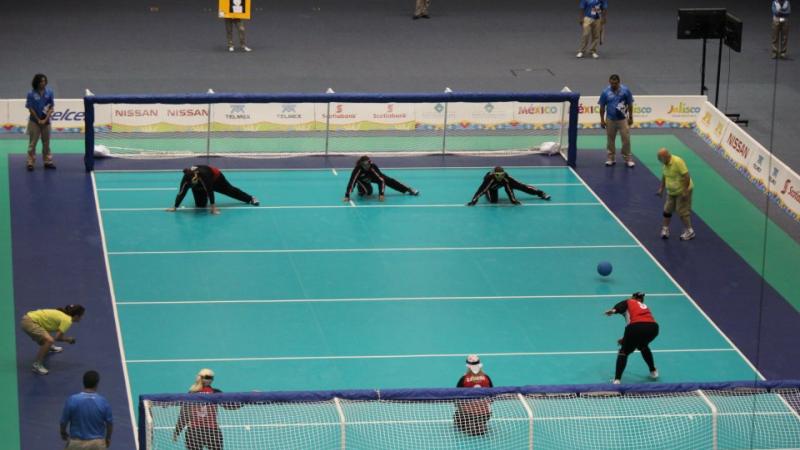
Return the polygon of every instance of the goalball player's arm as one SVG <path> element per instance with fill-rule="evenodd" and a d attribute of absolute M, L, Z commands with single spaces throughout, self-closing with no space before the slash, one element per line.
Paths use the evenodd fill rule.
<path fill-rule="evenodd" d="M 354 189 L 355 183 L 361 170 L 360 167 L 354 169 L 351 173 L 350 179 L 349 179 L 344 197 L 344 201 L 349 201 L 351 192 Z"/>
<path fill-rule="evenodd" d="M 487 174 L 484 178 L 482 183 L 476 191 L 468 205 L 473 205 L 477 203 L 479 197 L 487 191 L 492 180 L 492 176 Z"/>

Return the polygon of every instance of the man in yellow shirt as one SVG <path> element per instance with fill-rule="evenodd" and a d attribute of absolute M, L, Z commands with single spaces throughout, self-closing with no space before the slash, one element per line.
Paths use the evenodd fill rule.
<path fill-rule="evenodd" d="M 684 232 L 679 236 L 681 240 L 688 241 L 696 236 L 691 224 L 691 211 L 693 184 L 686 164 L 682 158 L 671 154 L 665 147 L 658 150 L 658 159 L 663 165 L 661 183 L 656 195 L 662 196 L 665 190 L 667 194 L 663 212 L 663 220 L 661 234 L 662 239 L 669 239 L 669 225 L 673 212 L 677 212 L 684 226 Z"/>

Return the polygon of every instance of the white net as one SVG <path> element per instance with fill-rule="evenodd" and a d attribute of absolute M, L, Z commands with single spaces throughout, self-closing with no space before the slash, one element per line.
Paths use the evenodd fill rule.
<path fill-rule="evenodd" d="M 714 390 L 662 393 L 509 394 L 471 399 L 416 401 L 334 399 L 316 402 L 282 402 L 260 401 L 214 405 L 187 401 L 175 402 L 144 401 L 146 449 L 265 449 L 270 448 L 303 449 L 526 449 L 779 449 L 800 448 L 800 418 L 795 410 L 800 394 L 798 388 L 777 391 L 749 390 Z"/>
<path fill-rule="evenodd" d="M 110 156 L 156 158 L 206 155 L 211 156 L 265 157 L 317 154 L 382 153 L 466 153 L 485 154 L 535 152 L 561 153 L 566 157 L 568 143 L 569 103 L 506 102 L 370 103 L 261 103 L 244 101 L 239 103 L 181 104 L 129 104 L 123 103 L 95 104 L 94 141 L 96 148 L 108 149 Z"/>

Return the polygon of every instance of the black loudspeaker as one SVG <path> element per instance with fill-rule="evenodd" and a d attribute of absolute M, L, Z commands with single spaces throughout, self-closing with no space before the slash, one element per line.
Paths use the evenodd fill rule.
<path fill-rule="evenodd" d="M 727 13 L 724 25 L 724 42 L 728 47 L 737 52 L 741 52 L 742 36 L 743 26 L 741 20 L 729 13 Z"/>
<path fill-rule="evenodd" d="M 678 25 L 677 29 L 678 39 L 720 39 L 724 37 L 726 14 L 726 10 L 717 8 L 688 8 L 678 10 Z"/>

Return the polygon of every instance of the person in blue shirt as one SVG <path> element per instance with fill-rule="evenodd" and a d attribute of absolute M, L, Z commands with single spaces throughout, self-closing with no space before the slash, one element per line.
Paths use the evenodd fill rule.
<path fill-rule="evenodd" d="M 613 73 L 609 79 L 609 85 L 602 91 L 598 103 L 600 107 L 600 123 L 602 128 L 606 129 L 607 139 L 607 155 L 606 166 L 612 166 L 616 163 L 615 159 L 616 147 L 615 143 L 617 132 L 621 135 L 622 145 L 621 152 L 627 166 L 631 168 L 635 166 L 631 153 L 630 140 L 630 127 L 633 123 L 633 108 L 634 98 L 627 86 L 621 84 L 619 75 Z"/>
<path fill-rule="evenodd" d="M 60 430 L 61 438 L 67 442 L 66 449 L 104 449 L 110 447 L 113 424 L 112 410 L 106 399 L 97 393 L 97 388 L 100 378 L 98 372 L 91 370 L 85 373 L 83 377 L 83 391 L 69 397 L 65 403 L 60 422 Z"/>
<path fill-rule="evenodd" d="M 785 59 L 787 56 L 787 50 L 789 26 L 789 18 L 791 11 L 790 0 L 772 0 L 772 58 L 774 59 L 779 57 Z"/>
<path fill-rule="evenodd" d="M 45 74 L 37 73 L 32 80 L 32 89 L 27 95 L 25 107 L 29 110 L 29 121 L 27 129 L 27 133 L 29 137 L 29 142 L 27 154 L 27 170 L 31 171 L 34 169 L 36 146 L 39 139 L 42 139 L 42 152 L 45 169 L 55 169 L 56 167 L 52 158 L 50 146 L 50 139 L 51 125 L 50 118 L 53 113 L 54 103 L 54 95 L 52 90 L 47 88 L 48 80 Z"/>
<path fill-rule="evenodd" d="M 599 45 L 602 44 L 602 33 L 606 18 L 606 13 L 608 6 L 607 0 L 580 0 L 579 7 L 580 9 L 579 22 L 582 28 L 582 32 L 579 51 L 576 55 L 577 58 L 581 58 L 589 51 L 592 57 L 596 59 L 600 57 L 597 51 Z"/>

